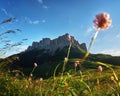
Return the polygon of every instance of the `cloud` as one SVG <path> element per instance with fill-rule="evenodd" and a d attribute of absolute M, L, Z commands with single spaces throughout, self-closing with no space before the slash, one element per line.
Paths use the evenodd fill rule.
<path fill-rule="evenodd" d="M 44 19 L 43 18 L 42 23 L 46 23 L 46 20 Z"/>
<path fill-rule="evenodd" d="M 93 27 L 89 27 L 87 30 L 87 33 L 91 33 L 92 32 L 94 28 Z"/>
<path fill-rule="evenodd" d="M 2 59 L 3 58 L 13 55 L 14 54 L 15 54 L 25 51 L 28 47 L 28 45 L 22 45 L 18 46 L 12 47 L 7 50 L 2 50 L 0 55 Z"/>
<path fill-rule="evenodd" d="M 40 21 L 39 20 L 35 20 L 35 21 L 30 22 L 33 24 L 39 24 Z"/>
<path fill-rule="evenodd" d="M 18 50 L 20 52 L 25 51 L 28 47 L 28 45 L 20 45 L 22 46 L 18 46 L 16 49 L 16 52 Z"/>
<path fill-rule="evenodd" d="M 46 9 L 50 8 L 48 6 L 44 4 L 43 0 L 37 0 L 38 3 L 42 5 L 42 8 Z"/>
<path fill-rule="evenodd" d="M 43 4 L 43 0 L 36 0 L 41 4 Z"/>
<path fill-rule="evenodd" d="M 7 9 L 1 8 L 1 11 L 3 11 L 5 15 L 9 15 L 7 11 L 5 10 Z"/>
<path fill-rule="evenodd" d="M 104 50 L 99 53 L 108 54 L 109 54 L 113 56 L 120 56 L 120 50 L 116 49 L 107 49 L 109 50 Z"/>
<path fill-rule="evenodd" d="M 41 6 L 45 9 L 46 9 L 50 8 L 46 5 Z"/>
<path fill-rule="evenodd" d="M 117 33 L 116 38 L 120 38 L 120 34 L 118 34 Z"/>
<path fill-rule="evenodd" d="M 6 15 L 10 17 L 14 17 L 13 14 L 9 13 L 8 12 L 5 8 L 1 8 L 0 10 Z"/>
<path fill-rule="evenodd" d="M 94 29 L 95 30 L 94 26 L 92 27 L 88 27 L 88 29 L 86 31 L 86 36 L 92 35 L 94 35 L 90 33 L 93 33 Z"/>
<path fill-rule="evenodd" d="M 38 20 L 31 20 L 30 18 L 26 17 L 24 18 L 27 23 L 32 24 L 39 24 L 41 22 Z"/>

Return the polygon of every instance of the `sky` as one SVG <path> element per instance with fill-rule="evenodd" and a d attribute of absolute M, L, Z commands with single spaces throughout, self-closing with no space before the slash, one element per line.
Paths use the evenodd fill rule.
<path fill-rule="evenodd" d="M 120 0 L 1 0 L 0 3 L 0 48 L 1 54 L 0 52 L 0 57 L 4 57 L 12 55 L 20 52 L 26 50 L 27 47 L 31 45 L 33 41 L 38 41 L 38 42 L 44 38 L 48 37 L 49 38 L 54 39 L 67 33 L 68 33 L 72 36 L 80 43 L 86 43 L 87 48 L 88 47 L 91 39 L 96 30 L 95 30 L 93 22 L 94 19 L 97 14 L 105 12 L 109 13 L 112 21 L 112 24 L 110 28 L 106 30 L 100 30 L 100 31 L 90 51 L 90 52 L 95 54 L 97 53 L 101 53 L 110 54 L 114 56 L 120 56 L 120 18 L 120 8 L 119 3 L 120 5 Z M 9 22 L 3 22 L 9 20 L 7 21 L 12 20 Z"/>

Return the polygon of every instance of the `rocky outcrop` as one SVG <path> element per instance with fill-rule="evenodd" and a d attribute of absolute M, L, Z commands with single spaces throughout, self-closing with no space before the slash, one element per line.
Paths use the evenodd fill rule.
<path fill-rule="evenodd" d="M 83 50 L 87 51 L 87 48 L 85 43 L 81 43 L 83 44 L 80 44 L 81 49 L 85 49 Z"/>
<path fill-rule="evenodd" d="M 33 42 L 31 47 L 30 45 L 27 50 L 28 51 L 35 49 L 44 49 L 48 50 L 53 53 L 59 48 L 60 49 L 61 49 L 66 46 L 69 46 L 70 44 L 70 42 L 67 38 L 67 36 L 70 34 L 66 34 L 62 36 L 60 36 L 57 38 L 52 40 L 49 38 L 44 38 L 39 42 Z M 74 45 L 75 47 L 75 45 L 80 47 L 82 49 L 86 51 L 87 51 L 86 44 L 85 43 L 79 44 L 79 42 L 75 40 L 73 36 L 71 36 L 71 40 L 73 44 L 74 43 L 73 47 Z"/>

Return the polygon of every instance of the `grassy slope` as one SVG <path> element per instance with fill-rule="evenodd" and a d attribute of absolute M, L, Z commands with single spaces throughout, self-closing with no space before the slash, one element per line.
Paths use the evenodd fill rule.
<path fill-rule="evenodd" d="M 34 76 L 36 73 L 39 74 L 39 66 L 37 67 L 33 73 L 33 77 L 25 76 L 21 74 L 22 73 L 17 70 L 16 70 L 9 72 L 3 72 L 5 71 L 0 72 L 0 95 L 3 96 L 15 96 L 19 94 L 19 96 L 113 96 L 117 96 L 117 94 L 120 94 L 119 81 L 114 78 L 114 80 L 111 80 L 110 77 L 115 75 L 113 74 L 113 70 L 109 69 L 112 68 L 113 68 L 118 78 L 120 75 L 120 68 L 119 66 L 109 67 L 111 68 L 103 67 L 103 71 L 101 74 L 97 71 L 97 67 L 102 64 L 102 66 L 106 66 L 106 64 L 98 62 L 89 61 L 89 60 L 84 63 L 82 69 L 82 74 L 79 73 L 79 70 L 75 73 L 73 65 L 73 62 L 81 59 L 70 59 L 68 65 L 67 63 L 66 69 L 68 69 L 64 74 L 64 76 L 61 80 L 61 75 L 59 74 L 56 76 L 52 76 L 51 78 L 43 80 L 42 81 L 39 79 L 41 76 L 37 79 L 36 80 Z M 69 66 L 71 69 L 71 70 L 68 68 Z M 31 68 L 30 72 L 32 70 Z M 62 63 L 61 61 L 60 63 Z"/>
<path fill-rule="evenodd" d="M 85 54 L 79 55 L 82 53 L 77 52 L 80 50 L 71 50 L 70 58 L 66 66 L 66 69 L 64 73 L 64 77 L 61 77 L 62 68 L 63 64 L 63 60 L 66 55 L 67 47 L 60 52 L 58 51 L 55 55 L 50 58 L 49 59 L 49 54 L 40 53 L 38 54 L 37 55 L 38 51 L 28 53 L 23 56 L 23 52 L 22 54 L 15 55 L 5 59 L 1 61 L 0 66 L 0 96 L 18 96 L 16 95 L 23 96 L 113 96 L 119 96 L 120 92 L 120 84 L 119 80 L 120 72 L 120 67 L 114 65 L 119 65 L 119 61 L 120 61 L 119 57 L 112 57 L 112 56 L 97 54 L 99 55 L 90 55 L 84 63 L 83 63 L 81 68 L 77 67 L 76 73 L 74 67 L 74 62 L 78 60 L 78 62 L 82 60 L 77 58 L 78 57 L 81 58 Z M 22 61 L 18 63 L 26 64 L 26 66 L 33 66 L 31 67 L 24 67 L 20 69 L 21 71 L 14 69 L 15 70 L 10 70 L 10 68 L 14 68 L 14 66 L 11 67 L 11 63 L 14 63 L 20 60 Z M 32 72 L 33 68 L 34 61 L 37 61 L 37 63 L 43 62 Z M 99 73 L 96 68 L 100 65 L 104 66 L 103 67 L 103 72 Z M 99 62 L 97 61 L 101 61 L 109 63 L 109 62 L 113 64 L 113 67 L 112 65 Z M 112 75 L 114 79 L 114 80 L 109 79 Z M 44 80 L 39 80 L 40 77 L 44 78 Z M 33 76 L 31 77 L 30 75 L 31 71 Z M 56 73 L 55 70 L 56 67 L 59 67 L 56 69 Z M 39 61 L 40 59 L 44 61 Z M 80 72 L 79 68 L 80 69 L 82 70 Z M 24 72 L 24 76 L 23 74 L 22 72 Z M 76 58 L 73 58 L 73 57 L 77 57 Z M 47 56 L 45 57 L 42 56 Z"/>

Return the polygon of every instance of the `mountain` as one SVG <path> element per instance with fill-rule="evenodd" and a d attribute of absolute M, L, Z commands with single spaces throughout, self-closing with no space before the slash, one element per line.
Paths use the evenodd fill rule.
<path fill-rule="evenodd" d="M 62 62 L 67 55 L 68 48 L 70 44 L 70 42 L 73 43 L 72 44 L 70 52 L 70 58 L 75 58 L 82 57 L 85 53 L 87 50 L 86 45 L 85 43 L 79 44 L 79 43 L 72 35 L 71 37 L 71 41 L 70 41 L 68 39 L 69 34 L 64 34 L 66 35 L 60 36 L 57 38 L 52 40 L 49 38 L 44 38 L 38 42 L 33 42 L 31 46 L 28 47 L 25 51 L 18 54 L 13 55 L 3 60 L 7 60 L 6 59 L 11 63 L 12 61 L 12 66 L 28 67 L 32 67 L 34 63 L 35 62 L 39 64 L 37 65 L 41 65 L 47 62 L 47 63 L 50 62 L 54 62 L 58 61 L 57 62 L 62 60 Z"/>
<path fill-rule="evenodd" d="M 65 46 L 69 46 L 70 44 L 70 42 L 67 38 L 68 35 L 69 37 L 69 34 L 64 34 L 66 35 L 60 36 L 57 38 L 52 40 L 49 38 L 42 38 L 44 39 L 39 42 L 33 42 L 31 47 L 30 45 L 27 50 L 28 51 L 34 50 L 37 49 L 37 50 L 42 49 L 49 50 L 50 53 L 54 54 L 56 50 L 60 49 L 60 50 L 64 48 Z M 79 47 L 84 50 L 87 51 L 86 44 L 85 43 L 79 44 L 79 42 L 75 40 L 73 36 L 71 36 L 71 39 L 73 40 L 71 40 L 74 45 Z"/>
<path fill-rule="evenodd" d="M 63 65 L 64 58 L 68 55 L 67 54 L 70 43 L 71 42 L 72 46 L 71 46 L 69 58 L 70 60 L 78 58 L 80 59 L 83 58 L 83 57 L 87 51 L 86 45 L 85 43 L 79 44 L 79 43 L 72 35 L 71 37 L 71 41 L 69 41 L 68 38 L 69 34 L 64 34 L 66 35 L 60 36 L 57 38 L 52 40 L 49 38 L 44 38 L 38 42 L 33 42 L 31 46 L 28 47 L 25 51 L 18 54 L 13 55 L 7 58 L 3 59 L 0 60 L 0 64 L 7 65 L 7 69 L 9 65 L 10 67 L 10 68 L 14 69 L 18 68 L 22 68 L 24 70 L 22 70 L 25 74 L 29 74 L 32 69 L 34 65 L 34 63 L 37 63 L 39 66 L 37 70 L 36 69 L 36 74 L 38 74 L 38 76 L 47 77 L 53 75 L 55 67 L 60 64 L 59 68 L 58 68 L 57 72 L 60 72 Z M 115 65 L 120 65 L 120 57 L 114 57 L 110 55 L 102 54 L 90 54 L 87 59 L 85 63 L 86 64 L 83 64 L 84 67 L 89 68 L 94 67 L 94 65 L 92 65 L 91 61 L 98 61 Z M 74 61 L 72 61 L 67 64 L 67 70 L 75 68 L 74 67 L 73 65 Z"/>

